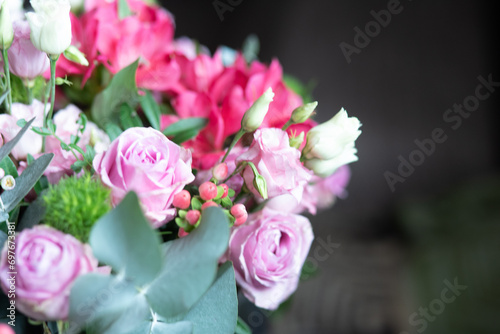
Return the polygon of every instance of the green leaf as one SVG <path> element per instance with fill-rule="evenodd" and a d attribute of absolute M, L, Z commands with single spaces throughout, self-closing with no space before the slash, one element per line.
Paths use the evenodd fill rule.
<path fill-rule="evenodd" d="M 225 191 L 223 187 L 219 186 L 217 186 L 217 194 L 215 198 L 216 199 L 220 199 L 224 193 Z"/>
<path fill-rule="evenodd" d="M 118 125 L 111 123 L 109 123 L 105 126 L 105 130 L 108 135 L 110 139 L 110 141 L 114 141 L 123 131 Z"/>
<path fill-rule="evenodd" d="M 208 118 L 198 118 L 194 117 L 192 118 L 188 118 L 180 120 L 166 128 L 163 132 L 166 136 L 173 136 L 174 138 L 178 136 L 188 137 L 192 138 L 202 129 L 208 124 Z"/>
<path fill-rule="evenodd" d="M 76 173 L 78 173 L 88 164 L 85 161 L 81 160 L 77 160 L 71 165 L 71 169 Z"/>
<path fill-rule="evenodd" d="M 76 144 L 80 141 L 80 137 L 79 136 L 71 135 L 70 136 L 70 146 L 74 144 Z"/>
<path fill-rule="evenodd" d="M 24 127 L 27 122 L 25 119 L 19 119 L 16 123 L 18 126 L 22 128 L 23 127 Z"/>
<path fill-rule="evenodd" d="M 82 114 L 81 112 L 80 117 L 77 123 L 78 125 L 79 123 L 80 127 L 79 131 L 83 134 L 86 128 L 86 127 L 88 120 L 87 116 L 83 113 Z"/>
<path fill-rule="evenodd" d="M 56 131 L 56 126 L 53 121 L 49 119 L 48 121 L 47 119 L 47 126 L 49 130 L 52 133 L 50 134 L 54 134 Z"/>
<path fill-rule="evenodd" d="M 10 91 L 11 90 L 7 90 L 1 95 L 0 96 L 0 104 L 2 104 L 8 95 Z"/>
<path fill-rule="evenodd" d="M 208 289 L 216 276 L 218 260 L 227 248 L 229 237 L 229 227 L 227 219 L 220 208 L 210 207 L 203 211 L 200 225 L 186 237 L 165 243 L 164 268 L 155 281 L 148 286 L 146 296 L 153 310 L 165 317 L 172 317 L 189 310 Z"/>
<path fill-rule="evenodd" d="M 233 205 L 233 204 L 229 196 L 227 196 L 221 199 L 221 205 L 225 208 L 230 209 Z"/>
<path fill-rule="evenodd" d="M 37 159 L 25 169 L 21 175 L 16 179 L 16 185 L 14 189 L 8 191 L 4 191 L 1 196 L 1 198 L 4 204 L 6 212 L 9 212 L 26 196 L 36 183 L 50 163 L 54 156 L 54 154 L 50 153 L 49 154 L 45 154 Z"/>
<path fill-rule="evenodd" d="M 312 92 L 317 83 L 313 80 L 312 80 L 305 85 L 299 79 L 287 74 L 283 74 L 283 80 L 286 86 L 290 89 L 297 94 L 302 97 L 304 105 L 305 104 L 313 101 Z"/>
<path fill-rule="evenodd" d="M 5 175 L 11 175 L 15 178 L 16 178 L 18 177 L 18 173 L 16 167 L 10 158 L 11 157 L 6 156 L 0 163 L 0 168 L 1 168 L 5 171 Z"/>
<path fill-rule="evenodd" d="M 42 221 L 46 211 L 44 205 L 43 194 L 39 194 L 36 200 L 29 205 L 18 224 L 17 229 L 19 232 L 26 228 L 30 228 L 36 225 Z"/>
<path fill-rule="evenodd" d="M 193 197 L 191 201 L 191 205 L 193 210 L 201 210 L 202 204 L 198 198 L 197 197 Z"/>
<path fill-rule="evenodd" d="M 70 144 L 69 143 L 69 147 L 70 147 L 79 153 L 83 156 L 85 153 L 83 149 L 79 146 L 74 143 Z"/>
<path fill-rule="evenodd" d="M 238 304 L 234 271 L 232 263 L 228 261 L 220 267 L 215 281 L 210 288 L 186 315 L 183 320 L 191 321 L 194 325 L 194 329 L 193 334 L 224 334 L 222 333 L 234 334 L 238 317 Z"/>
<path fill-rule="evenodd" d="M 251 328 L 249 327 L 241 317 L 238 317 L 237 326 L 236 324 L 235 334 L 252 334 Z"/>
<path fill-rule="evenodd" d="M 142 122 L 138 116 L 137 112 L 127 104 L 125 103 L 120 106 L 120 122 L 122 126 L 125 130 L 129 128 L 136 127 L 141 127 L 143 126 Z"/>
<path fill-rule="evenodd" d="M 28 153 L 27 156 L 27 163 L 28 165 L 32 164 L 35 160 L 35 159 L 32 155 Z"/>
<path fill-rule="evenodd" d="M 50 129 L 42 127 L 32 127 L 32 131 L 40 135 L 45 136 L 52 135 L 52 131 L 51 133 Z"/>
<path fill-rule="evenodd" d="M 0 161 L 2 161 L 6 156 L 10 154 L 11 151 L 22 137 L 34 120 L 36 118 L 34 118 L 27 122 L 24 126 L 13 139 L 4 144 L 0 149 Z"/>
<path fill-rule="evenodd" d="M 235 195 L 235 191 L 233 189 L 229 188 L 228 191 L 228 197 L 234 197 Z"/>
<path fill-rule="evenodd" d="M 152 127 L 157 130 L 160 130 L 160 114 L 161 116 L 160 107 L 154 99 L 150 91 L 146 91 L 144 96 L 141 96 L 140 101 L 141 106 L 143 111 L 151 126 Z"/>
<path fill-rule="evenodd" d="M 180 133 L 171 139 L 173 142 L 179 145 L 197 136 L 199 132 L 198 130 L 190 130 Z"/>
<path fill-rule="evenodd" d="M 104 263 L 109 265 L 116 271 L 121 272 L 139 286 L 151 282 L 157 275 L 161 268 L 161 257 L 160 242 L 158 236 L 144 216 L 140 207 L 138 198 L 135 193 L 129 192 L 118 206 L 96 222 L 90 234 L 89 242 L 97 259 Z"/>
<path fill-rule="evenodd" d="M 118 3 L 118 16 L 120 20 L 124 20 L 123 19 L 132 15 L 132 12 L 126 0 L 119 0 Z"/>
<path fill-rule="evenodd" d="M 138 65 L 138 60 L 120 71 L 113 77 L 110 83 L 105 90 L 98 94 L 96 96 L 91 108 L 91 114 L 96 123 L 102 127 L 105 128 L 108 123 L 118 124 L 120 111 L 120 106 L 125 103 L 129 104 L 133 109 L 136 106 L 139 98 L 136 83 L 136 73 Z"/>
<path fill-rule="evenodd" d="M 67 144 L 63 142 L 60 142 L 60 144 L 61 148 L 65 151 L 70 151 L 70 146 Z"/>
<path fill-rule="evenodd" d="M 244 41 L 242 48 L 242 53 L 245 59 L 248 63 L 250 63 L 255 60 L 258 59 L 258 55 L 260 48 L 260 43 L 258 37 L 254 34 L 250 34 Z"/>

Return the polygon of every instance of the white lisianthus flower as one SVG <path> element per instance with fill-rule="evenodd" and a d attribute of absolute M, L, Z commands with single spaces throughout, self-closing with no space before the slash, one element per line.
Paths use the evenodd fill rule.
<path fill-rule="evenodd" d="M 267 113 L 269 108 L 269 104 L 273 101 L 274 94 L 271 88 L 268 88 L 253 104 L 245 113 L 242 120 L 241 125 L 242 129 L 246 132 L 252 132 L 258 129 L 261 125 Z"/>
<path fill-rule="evenodd" d="M 4 5 L 4 0 L 0 0 L 0 50 L 5 50 L 9 48 L 12 44 L 14 35 L 13 26 L 10 14 L 10 10 L 6 3 Z"/>
<path fill-rule="evenodd" d="M 305 162 L 305 166 L 313 171 L 317 175 L 323 177 L 331 175 L 338 167 L 359 160 L 356 155 L 357 151 L 354 145 L 361 132 L 358 128 L 362 125 L 356 117 L 348 117 L 347 112 L 342 108 L 337 114 L 328 121 L 315 127 L 308 132 L 306 145 L 302 152 L 302 158 Z"/>
<path fill-rule="evenodd" d="M 72 37 L 71 26 L 71 22 L 69 14 L 70 10 L 70 4 L 68 0 L 31 0 L 30 2 L 35 11 L 26 14 L 31 30 L 31 41 L 36 48 L 50 55 L 59 55 L 70 46 Z"/>

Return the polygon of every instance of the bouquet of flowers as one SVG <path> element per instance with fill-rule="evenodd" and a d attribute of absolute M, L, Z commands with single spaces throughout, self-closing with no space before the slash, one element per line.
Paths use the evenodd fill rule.
<path fill-rule="evenodd" d="M 65 0 L 31 0 L 32 11 L 24 13 L 21 1 L 0 0 L 0 41 L 1 56 L 0 173 L 1 182 L 0 213 L 0 278 L 3 321 L 0 333 L 11 333 L 28 322 L 45 333 L 249 333 L 248 327 L 238 316 L 237 287 L 255 306 L 273 311 L 294 293 L 313 238 L 310 220 L 301 214 L 330 206 L 337 197 L 343 197 L 350 174 L 347 164 L 357 160 L 355 144 L 361 123 L 342 109 L 328 121 L 319 125 L 311 118 L 317 106 L 296 81 L 285 81 L 279 61 L 265 64 L 257 60 L 249 42 L 242 53 L 222 46 L 212 56 L 206 47 L 187 37 L 174 39 L 173 15 L 156 5 L 138 0 L 89 0 L 82 2 Z"/>

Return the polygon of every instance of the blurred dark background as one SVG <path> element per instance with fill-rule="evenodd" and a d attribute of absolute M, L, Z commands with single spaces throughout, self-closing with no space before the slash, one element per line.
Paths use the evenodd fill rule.
<path fill-rule="evenodd" d="M 304 281 L 283 311 L 272 314 L 242 304 L 242 317 L 254 327 L 255 333 L 385 333 L 500 333 L 500 289 L 496 283 L 500 269 L 500 185 L 498 139 L 500 87 L 496 89 L 455 129 L 457 123 L 444 121 L 446 111 L 454 105 L 473 101 L 479 76 L 500 83 L 497 12 L 490 1 L 402 1 L 386 26 L 373 33 L 368 45 L 351 54 L 349 64 L 340 47 L 342 41 L 354 47 L 355 27 L 365 30 L 365 25 L 375 19 L 370 12 L 385 10 L 395 1 L 293 1 L 289 0 L 261 1 L 228 0 L 212 1 L 162 1 L 163 5 L 175 15 L 177 27 L 176 36 L 189 36 L 208 46 L 212 52 L 221 44 L 238 49 L 249 34 L 256 33 L 261 43 L 259 58 L 267 62 L 277 56 L 286 72 L 307 83 L 312 80 L 318 83 L 312 95 L 319 103 L 317 119 L 325 122 L 342 107 L 361 120 L 363 133 L 357 142 L 359 162 L 352 164 L 352 180 L 348 188 L 349 198 L 338 201 L 334 207 L 312 218 L 316 239 L 305 268 Z M 418 159 L 416 140 L 430 139 L 435 128 L 441 128 L 447 139 L 442 143 L 435 143 L 435 151 L 391 188 L 386 179 L 386 171 L 397 175 L 401 159 Z M 231 7 L 219 17 L 214 6 L 222 3 Z M 319 247 L 327 251 L 329 256 L 315 256 L 314 250 Z"/>

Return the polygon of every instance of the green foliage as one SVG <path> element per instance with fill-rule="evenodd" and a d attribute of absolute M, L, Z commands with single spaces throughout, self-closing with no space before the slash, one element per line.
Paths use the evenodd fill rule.
<path fill-rule="evenodd" d="M 136 83 L 136 73 L 138 65 L 138 61 L 135 62 L 118 72 L 112 79 L 109 85 L 100 93 L 96 95 L 91 110 L 92 117 L 98 125 L 100 125 L 104 129 L 108 123 L 118 124 L 120 119 L 120 108 L 125 103 L 129 105 L 133 110 L 136 107 L 139 99 Z"/>
<path fill-rule="evenodd" d="M 151 126 L 152 127 L 157 130 L 160 130 L 160 118 L 161 114 L 160 107 L 154 99 L 150 91 L 146 91 L 144 96 L 141 96 L 140 101 L 141 106 L 143 111 Z"/>
<path fill-rule="evenodd" d="M 202 128 L 203 129 L 208 123 L 208 119 L 204 118 L 200 118 L 192 117 L 193 118 L 182 119 L 166 128 L 163 132 L 166 136 L 171 137 L 173 142 L 180 144 L 196 136 Z"/>
<path fill-rule="evenodd" d="M 23 83 L 22 79 L 16 76 L 11 73 L 10 76 L 11 80 L 12 102 L 19 102 L 24 104 L 28 104 L 28 94 L 27 89 Z M 34 85 L 31 89 L 33 94 L 33 97 L 39 100 L 43 101 L 44 90 L 45 84 L 45 79 L 42 77 L 37 77 L 34 81 Z"/>
<path fill-rule="evenodd" d="M 102 262 L 111 266 L 116 274 L 104 275 L 93 273 L 81 276 L 73 283 L 70 296 L 69 320 L 73 327 L 86 329 L 87 334 L 130 333 L 233 334 L 236 326 L 237 318 L 237 300 L 233 266 L 227 262 L 217 271 L 219 257 L 225 252 L 229 238 L 229 226 L 222 211 L 217 208 L 207 208 L 204 212 L 200 227 L 185 237 L 161 245 L 157 233 L 143 215 L 137 197 L 134 193 L 129 193 L 117 207 L 98 221 L 91 232 L 90 244 L 96 257 Z M 105 294 L 106 298 L 100 298 Z"/>
<path fill-rule="evenodd" d="M 305 104 L 313 101 L 312 93 L 316 84 L 315 80 L 312 80 L 305 84 L 295 77 L 287 74 L 283 74 L 283 79 L 286 86 L 297 94 L 302 97 L 304 105 Z"/>
<path fill-rule="evenodd" d="M 51 153 L 45 154 L 31 163 L 16 180 L 16 185 L 14 189 L 8 191 L 4 191 L 1 196 L 2 201 L 5 207 L 5 212 L 9 212 L 17 206 L 34 186 L 43 174 L 43 173 L 50 163 L 54 156 L 54 154 Z M 12 141 L 0 148 L 0 158 L 2 155 L 2 150 Z M 5 215 L 1 218 L 4 219 Z"/>
<path fill-rule="evenodd" d="M 74 177 L 63 178 L 57 185 L 51 185 L 43 197 L 46 210 L 44 221 L 47 224 L 57 229 L 74 236 L 83 242 L 87 242 L 90 231 L 96 221 L 111 209 L 110 196 L 110 190 L 104 187 L 99 180 L 93 179 L 87 174 L 80 178 Z"/>

